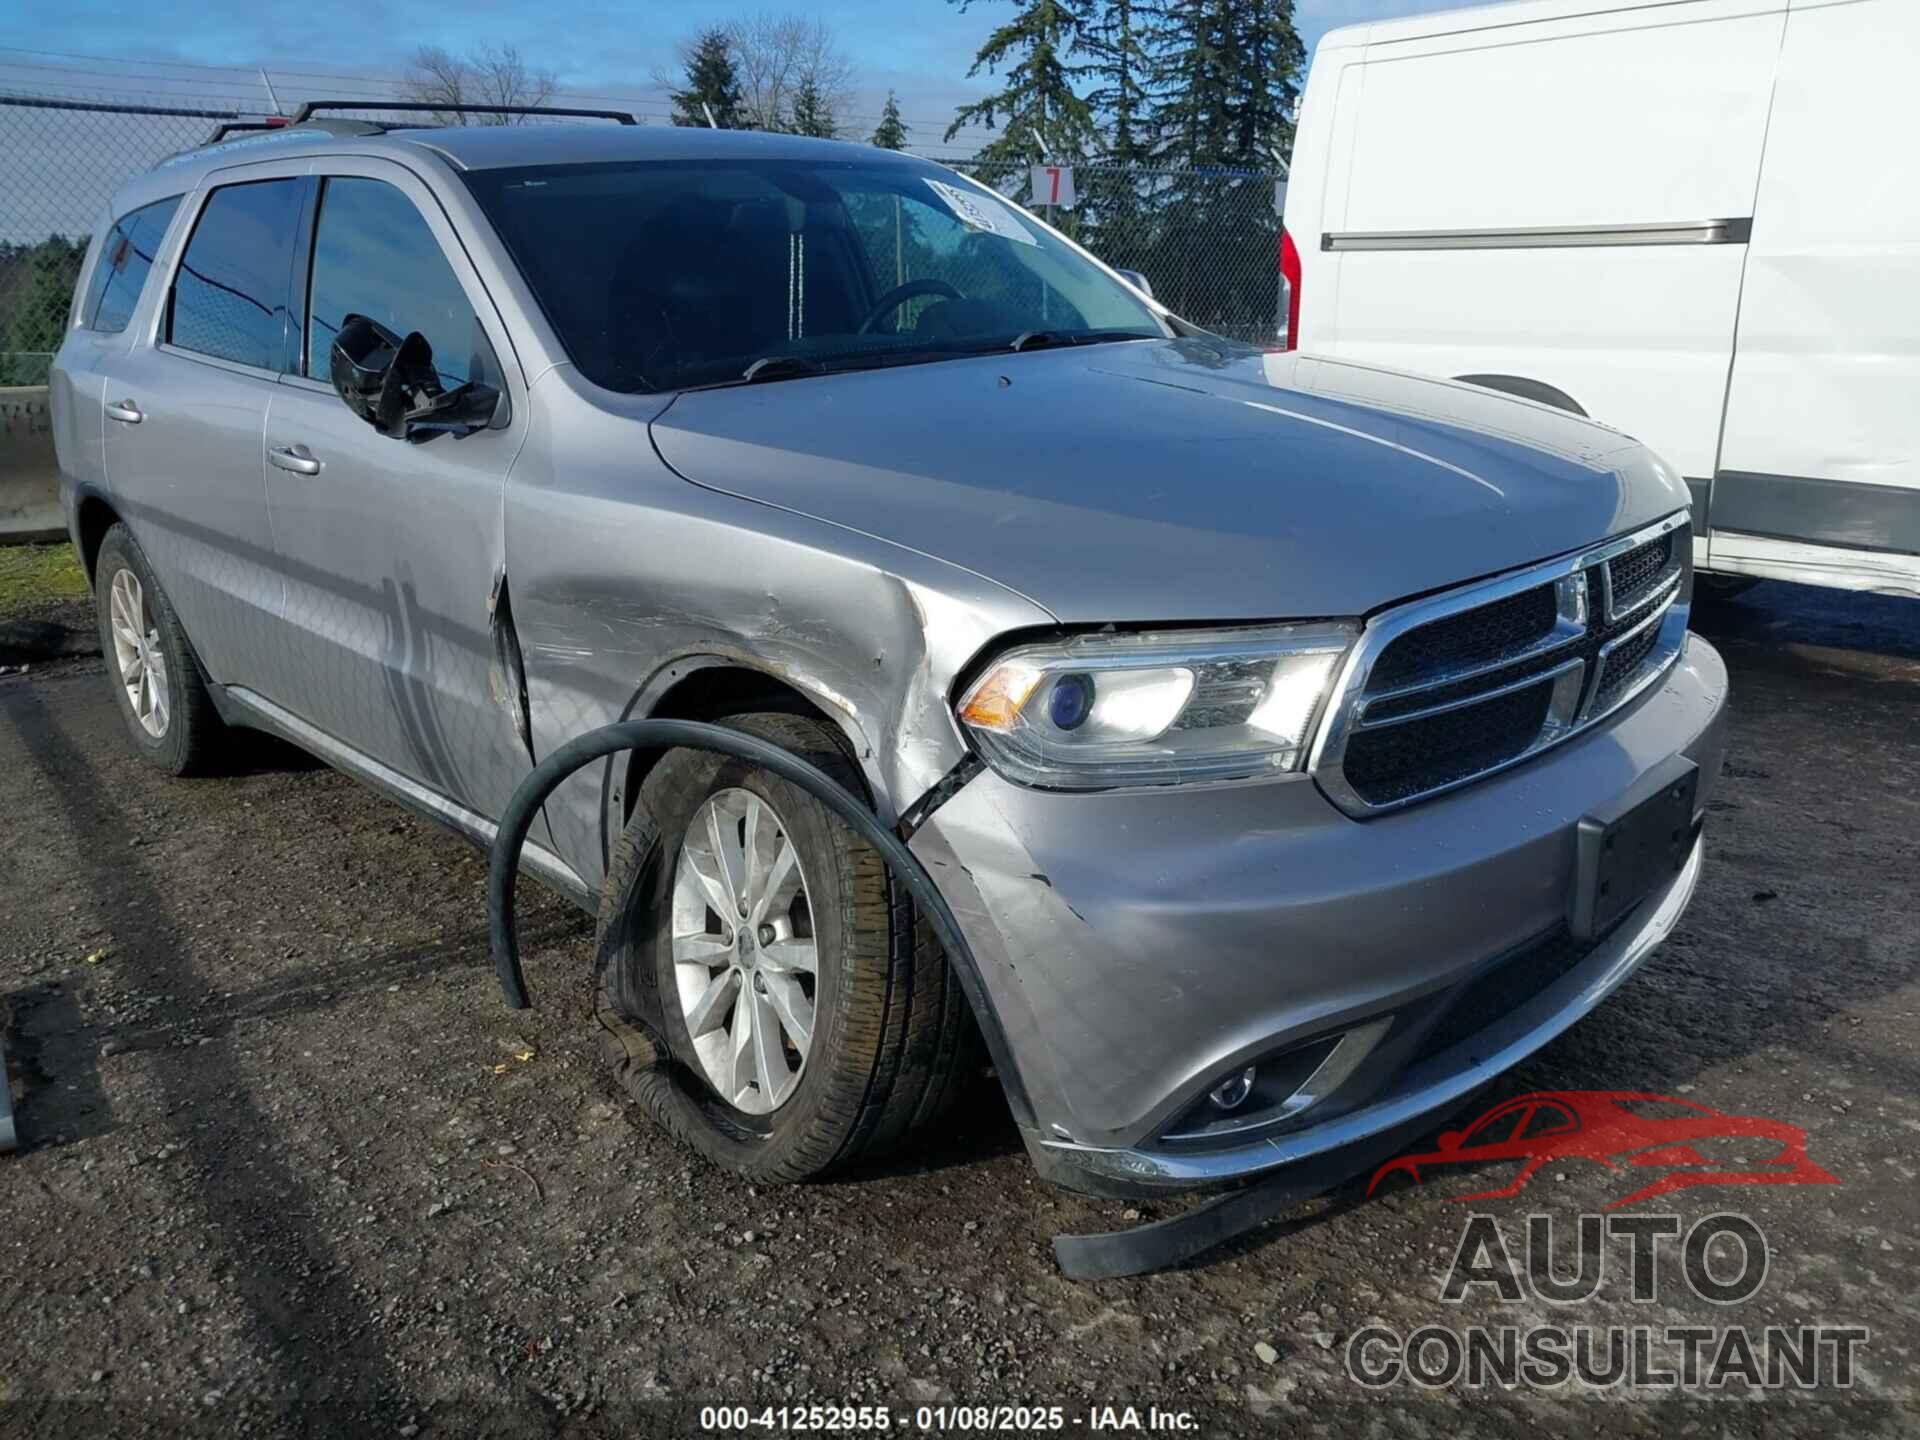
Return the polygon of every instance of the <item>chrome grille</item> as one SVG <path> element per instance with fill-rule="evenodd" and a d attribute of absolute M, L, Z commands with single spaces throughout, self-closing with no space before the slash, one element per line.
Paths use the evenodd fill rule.
<path fill-rule="evenodd" d="M 1608 586 L 1616 604 L 1630 605 L 1647 594 L 1658 580 L 1666 575 L 1672 559 L 1674 535 L 1670 534 L 1609 561 L 1607 565 Z"/>
<path fill-rule="evenodd" d="M 1377 687 L 1392 687 L 1434 672 L 1490 657 L 1524 654 L 1552 630 L 1556 619 L 1555 597 L 1550 587 L 1537 588 L 1425 625 L 1382 654 L 1371 677 Z"/>
<path fill-rule="evenodd" d="M 1677 658 L 1684 640 L 1691 544 L 1685 512 L 1589 550 L 1389 611 L 1371 621 L 1347 664 L 1315 750 L 1311 769 L 1332 799 L 1356 816 L 1407 805 L 1514 764 L 1593 723 L 1637 695 Z"/>

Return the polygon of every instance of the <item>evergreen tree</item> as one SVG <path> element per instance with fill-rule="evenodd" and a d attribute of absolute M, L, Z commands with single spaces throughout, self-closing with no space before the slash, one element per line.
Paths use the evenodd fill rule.
<path fill-rule="evenodd" d="M 739 121 L 741 90 L 734 63 L 731 38 L 723 27 L 712 27 L 701 33 L 685 56 L 686 89 L 672 91 L 673 123 L 678 126 L 704 127 L 709 123 L 707 111 L 711 110 L 712 122 L 722 128 L 737 128 Z"/>
<path fill-rule="evenodd" d="M 871 138 L 871 143 L 878 147 L 894 150 L 903 150 L 908 142 L 909 128 L 902 119 L 894 90 L 890 89 L 877 127 Z"/>
<path fill-rule="evenodd" d="M 1073 61 L 1088 45 L 1093 0 L 1019 0 L 1018 14 L 987 37 L 968 72 L 969 78 L 984 69 L 997 74 L 1005 66 L 1003 89 L 959 110 L 944 136 L 950 142 L 961 128 L 976 124 L 1001 129 L 1000 135 L 981 149 L 977 158 L 984 163 L 1034 164 L 1049 159 L 1065 163 L 1098 150 L 1099 139 L 1092 106 L 1075 90 L 1075 82 L 1088 68 Z M 953 0 L 965 9 L 973 0 Z"/>
<path fill-rule="evenodd" d="M 1149 190 L 1152 182 L 1136 172 L 1153 161 L 1149 136 L 1151 57 L 1148 26 L 1156 11 L 1155 0 L 1106 0 L 1085 46 L 1092 59 L 1087 71 L 1094 85 L 1087 98 L 1106 136 L 1098 168 L 1083 169 L 1078 176 L 1079 206 L 1074 218 L 1076 238 L 1114 265 L 1143 269 L 1149 267 L 1158 226 Z"/>
<path fill-rule="evenodd" d="M 835 138 L 836 127 L 831 104 L 812 76 L 803 77 L 795 91 L 787 126 L 791 134 L 821 138 Z"/>
<path fill-rule="evenodd" d="M 1271 168 L 1277 153 L 1289 154 L 1305 50 L 1293 25 L 1293 0 L 1164 0 L 1152 38 L 1156 56 L 1153 74 L 1153 139 L 1163 163 L 1179 167 Z"/>
<path fill-rule="evenodd" d="M 51 354 L 61 346 L 86 242 L 55 234 L 34 245 L 0 243 L 0 384 L 46 385 Z"/>
<path fill-rule="evenodd" d="M 1278 157 L 1289 153 L 1304 50 L 1293 26 L 1293 0 L 1160 0 L 1153 32 L 1152 139 L 1156 163 L 1176 170 L 1215 172 L 1210 175 L 1179 175 L 1156 195 L 1163 223 L 1153 264 L 1142 263 L 1164 301 L 1182 314 L 1208 325 L 1213 317 L 1257 313 L 1272 303 L 1277 217 L 1273 216 L 1269 175 Z"/>
<path fill-rule="evenodd" d="M 1107 130 L 1103 159 L 1112 164 L 1134 166 L 1146 164 L 1152 155 L 1147 132 L 1150 104 L 1148 85 L 1152 71 L 1152 56 L 1148 47 L 1147 25 L 1155 11 L 1147 0 L 1105 0 L 1104 12 L 1090 33 L 1086 48 L 1093 58 L 1088 70 L 1096 85 L 1086 99 Z"/>
<path fill-rule="evenodd" d="M 1150 122 L 1153 144 L 1165 164 L 1176 169 L 1216 163 L 1225 146 L 1226 82 L 1227 60 L 1223 52 L 1226 41 L 1225 13 L 1234 0 L 1166 0 L 1155 21 L 1152 38 L 1154 56 L 1151 78 L 1154 93 Z"/>
<path fill-rule="evenodd" d="M 1294 0 L 1239 0 L 1232 38 L 1233 67 L 1230 103 L 1232 152 L 1248 166 L 1266 170 L 1279 157 L 1290 157 L 1306 53 L 1294 24 Z"/>

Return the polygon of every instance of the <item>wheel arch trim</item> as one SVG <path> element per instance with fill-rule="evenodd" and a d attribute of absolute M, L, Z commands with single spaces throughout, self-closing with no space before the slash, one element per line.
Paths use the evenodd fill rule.
<path fill-rule="evenodd" d="M 734 672 L 801 701 L 840 735 L 869 792 L 866 798 L 890 815 L 896 809 L 874 762 L 877 747 L 841 697 L 809 683 L 804 675 L 770 666 L 756 656 L 709 647 L 693 649 L 662 662 L 635 690 L 618 718 L 622 722 L 660 718 L 703 720 L 718 718 L 729 710 L 700 707 L 708 713 L 661 716 L 675 693 L 717 671 Z M 663 751 L 633 750 L 623 766 L 616 756 L 605 768 L 601 782 L 602 855 L 604 864 L 645 777 Z"/>
<path fill-rule="evenodd" d="M 1584 418 L 1591 418 L 1588 411 L 1562 389 L 1550 383 L 1526 376 L 1497 373 L 1473 373 L 1452 377 L 1459 383 L 1470 384 L 1559 409 Z"/>

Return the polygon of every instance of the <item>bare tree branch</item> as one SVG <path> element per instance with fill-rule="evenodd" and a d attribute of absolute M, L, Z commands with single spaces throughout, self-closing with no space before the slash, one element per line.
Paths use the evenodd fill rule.
<path fill-rule="evenodd" d="M 487 46 L 478 51 L 471 62 L 486 103 L 534 107 L 544 104 L 552 95 L 557 86 L 553 72 L 530 68 L 514 46 L 495 47 Z"/>
<path fill-rule="evenodd" d="M 515 47 L 482 45 L 462 59 L 437 46 L 422 46 L 415 52 L 404 86 L 410 98 L 446 108 L 432 112 L 439 124 L 522 124 L 527 117 L 515 115 L 467 115 L 456 108 L 464 104 L 481 104 L 538 107 L 551 97 L 557 85 L 553 72 L 530 68 Z"/>
<path fill-rule="evenodd" d="M 404 85 L 409 99 L 451 107 L 468 102 L 465 90 L 466 66 L 442 48 L 435 46 L 422 46 L 415 51 Z M 450 109 L 433 111 L 434 119 L 441 124 L 458 123 L 457 112 Z"/>
<path fill-rule="evenodd" d="M 732 23 L 728 28 L 742 95 L 740 110 L 744 125 L 759 130 L 784 131 L 792 128 L 795 96 L 810 89 L 827 115 L 844 116 L 851 102 L 853 65 L 839 47 L 830 28 L 822 19 L 760 11 Z"/>

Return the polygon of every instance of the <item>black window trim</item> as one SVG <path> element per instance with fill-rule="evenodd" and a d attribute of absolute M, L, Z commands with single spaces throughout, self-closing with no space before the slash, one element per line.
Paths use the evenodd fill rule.
<path fill-rule="evenodd" d="M 317 172 L 303 176 L 304 186 L 296 233 L 289 259 L 287 312 L 288 324 L 280 369 L 281 378 L 303 378 L 307 338 L 307 308 L 310 296 L 311 269 L 321 197 L 327 177 Z"/>

